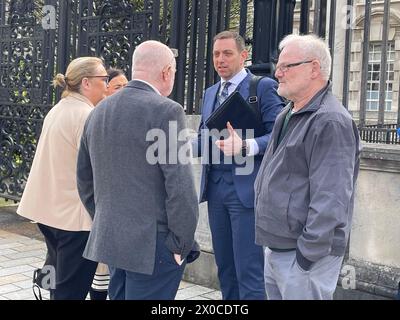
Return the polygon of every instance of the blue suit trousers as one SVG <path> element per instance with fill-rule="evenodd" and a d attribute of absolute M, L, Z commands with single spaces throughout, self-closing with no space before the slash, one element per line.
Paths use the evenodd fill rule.
<path fill-rule="evenodd" d="M 244 207 L 238 197 L 233 183 L 231 171 L 220 171 L 212 170 L 209 175 L 207 190 L 209 222 L 212 236 L 212 240 L 222 295 L 224 300 L 264 300 L 266 296 L 264 282 L 264 264 L 263 251 L 262 247 L 255 244 L 255 220 L 254 209 Z"/>
<path fill-rule="evenodd" d="M 166 233 L 159 232 L 157 236 L 157 240 L 154 269 L 153 274 L 149 275 L 129 271 L 109 266 L 110 272 L 110 277 L 109 294 L 110 300 L 174 300 L 181 280 L 186 263 L 186 259 L 180 267 L 175 261 L 173 254 L 165 245 Z M 134 254 L 134 249 L 131 253 Z"/>

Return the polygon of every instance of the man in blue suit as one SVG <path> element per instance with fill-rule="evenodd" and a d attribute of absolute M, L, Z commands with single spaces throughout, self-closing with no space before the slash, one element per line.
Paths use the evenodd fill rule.
<path fill-rule="evenodd" d="M 274 80 L 265 77 L 258 82 L 257 93 L 258 105 L 265 130 L 264 135 L 249 139 L 241 139 L 228 122 L 227 127 L 229 135 L 225 140 L 212 141 L 206 127 L 205 123 L 210 116 L 230 94 L 237 90 L 246 101 L 249 96 L 250 79 L 255 76 L 243 67 L 248 55 L 243 38 L 236 32 L 224 31 L 214 36 L 213 55 L 214 67 L 221 78 L 219 82 L 206 90 L 203 98 L 202 115 L 198 136 L 193 143 L 195 156 L 201 156 L 203 165 L 200 192 L 200 202 L 208 201 L 208 213 L 213 245 L 223 299 L 228 300 L 251 299 L 265 299 L 265 292 L 263 276 L 263 248 L 255 244 L 254 190 L 253 185 L 277 115 L 283 107 L 283 102 L 276 92 L 277 84 Z M 252 170 L 246 174 L 238 174 L 241 165 L 231 159 L 238 155 L 244 155 L 246 161 L 252 162 L 253 166 Z"/>

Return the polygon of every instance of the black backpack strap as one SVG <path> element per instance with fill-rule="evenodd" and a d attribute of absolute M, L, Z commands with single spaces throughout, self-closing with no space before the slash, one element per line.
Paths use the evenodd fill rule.
<path fill-rule="evenodd" d="M 253 75 L 251 79 L 250 78 L 249 94 L 248 101 L 251 106 L 258 107 L 258 106 L 257 88 L 259 81 L 264 77 L 260 76 Z"/>
<path fill-rule="evenodd" d="M 261 113 L 258 102 L 257 89 L 259 81 L 264 77 L 260 76 L 253 75 L 251 79 L 250 78 L 249 91 L 249 96 L 247 100 L 249 104 L 256 112 L 259 118 L 259 122 L 263 118 L 261 117 Z"/>

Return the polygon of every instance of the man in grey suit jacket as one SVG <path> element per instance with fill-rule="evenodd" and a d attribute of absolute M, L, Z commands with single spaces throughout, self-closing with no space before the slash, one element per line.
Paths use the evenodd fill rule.
<path fill-rule="evenodd" d="M 174 299 L 181 279 L 186 262 L 190 262 L 192 249 L 195 243 L 194 235 L 198 219 L 198 208 L 191 165 L 178 160 L 177 153 L 186 146 L 186 142 L 177 139 L 171 128 L 180 132 L 185 128 L 185 117 L 181 105 L 167 98 L 173 88 L 176 66 L 173 51 L 158 41 L 146 41 L 137 47 L 133 56 L 132 79 L 124 89 L 104 100 L 89 116 L 84 128 L 78 159 L 77 174 L 79 195 L 85 206 L 94 219 L 92 228 L 84 254 L 84 258 L 109 264 L 111 277 L 109 291 L 110 299 Z M 165 136 L 159 137 L 156 144 L 150 141 L 155 132 Z"/>

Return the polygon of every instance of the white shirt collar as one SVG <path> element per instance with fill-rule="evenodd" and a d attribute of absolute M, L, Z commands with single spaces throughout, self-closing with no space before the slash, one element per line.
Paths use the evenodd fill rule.
<path fill-rule="evenodd" d="M 158 89 L 148 82 L 140 79 L 133 79 L 133 80 L 142 82 L 146 84 L 152 88 L 157 94 L 161 95 L 160 91 Z"/>
<path fill-rule="evenodd" d="M 221 88 L 223 87 L 224 83 L 229 81 L 231 83 L 230 88 L 232 88 L 234 90 L 243 80 L 247 75 L 245 68 L 242 68 L 237 74 L 230 79 L 229 80 L 225 80 L 221 79 Z"/>

